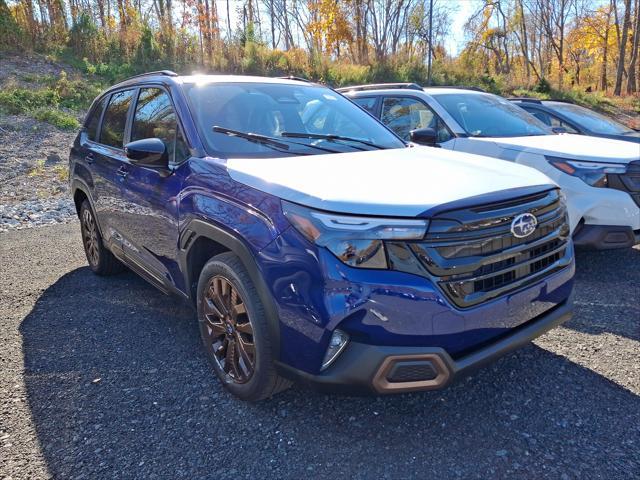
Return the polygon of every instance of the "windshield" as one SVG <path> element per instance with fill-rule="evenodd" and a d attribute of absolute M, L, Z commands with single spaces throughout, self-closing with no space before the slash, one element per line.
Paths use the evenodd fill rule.
<path fill-rule="evenodd" d="M 447 94 L 436 94 L 432 97 L 442 105 L 445 109 L 469 135 L 477 137 L 509 137 L 543 135 L 552 134 L 551 130 L 543 123 L 519 107 L 512 104 L 507 100 L 491 94 L 467 93 L 449 93 Z"/>
<path fill-rule="evenodd" d="M 390 148 L 400 148 L 406 146 L 402 141 L 372 117 L 347 99 L 327 88 L 314 85 L 300 85 L 246 82 L 234 83 L 186 84 L 185 90 L 198 127 L 210 151 L 221 157 L 270 157 L 288 155 L 320 154 Z M 255 134 L 234 136 L 234 132 Z"/>
<path fill-rule="evenodd" d="M 560 103 L 554 103 L 552 106 L 555 110 L 564 115 L 568 118 L 586 129 L 595 133 L 604 134 L 627 134 L 634 133 L 634 131 L 618 123 L 613 120 L 588 109 L 577 105 Z"/>

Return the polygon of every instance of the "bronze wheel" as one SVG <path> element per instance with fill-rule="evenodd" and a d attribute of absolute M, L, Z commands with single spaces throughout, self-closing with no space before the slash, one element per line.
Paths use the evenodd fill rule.
<path fill-rule="evenodd" d="M 265 399 L 285 389 L 290 385 L 289 381 L 279 376 L 275 366 L 273 349 L 269 323 L 261 297 L 241 260 L 230 251 L 215 256 L 206 263 L 200 273 L 197 288 L 197 305 L 200 334 L 207 357 L 215 373 L 227 390 L 242 400 L 255 401 Z"/>
<path fill-rule="evenodd" d="M 100 260 L 99 251 L 99 243 L 97 227 L 92 213 L 90 209 L 86 208 L 82 212 L 82 216 L 81 220 L 82 224 L 82 239 L 87 259 L 90 265 L 95 268 L 98 266 Z"/>
<path fill-rule="evenodd" d="M 201 324 L 202 334 L 206 348 L 211 349 L 210 353 L 212 358 L 231 381 L 240 384 L 247 383 L 255 372 L 256 353 L 253 328 L 244 301 L 237 290 L 227 278 L 218 275 L 211 278 L 205 292 L 203 306 L 204 320 Z"/>
<path fill-rule="evenodd" d="M 110 275 L 118 273 L 122 271 L 124 267 L 104 245 L 94 213 L 88 201 L 84 200 L 80 207 L 79 215 L 81 230 L 82 240 L 87 260 L 92 271 L 99 275 Z"/>

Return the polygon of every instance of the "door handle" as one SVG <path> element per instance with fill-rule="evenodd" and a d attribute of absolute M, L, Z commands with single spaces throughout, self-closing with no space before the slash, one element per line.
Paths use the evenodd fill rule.
<path fill-rule="evenodd" d="M 117 169 L 116 174 L 124 179 L 126 178 L 129 172 L 128 171 L 124 166 L 122 166 Z"/>
<path fill-rule="evenodd" d="M 94 161 L 94 154 L 90 152 L 85 156 L 85 160 L 87 164 L 92 164 Z"/>

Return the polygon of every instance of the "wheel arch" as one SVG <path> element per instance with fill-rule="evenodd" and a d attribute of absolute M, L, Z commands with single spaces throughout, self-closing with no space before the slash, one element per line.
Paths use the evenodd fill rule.
<path fill-rule="evenodd" d="M 74 178 L 71 185 L 72 196 L 78 217 L 80 217 L 80 211 L 82 203 L 86 199 L 89 203 L 94 215 L 96 224 L 101 235 L 103 234 L 100 219 L 97 214 L 93 198 L 91 194 L 91 190 L 87 184 L 82 180 L 78 178 Z"/>
<path fill-rule="evenodd" d="M 195 219 L 190 221 L 182 231 L 179 241 L 180 249 L 179 262 L 184 275 L 189 297 L 193 306 L 197 308 L 197 283 L 203 267 L 212 257 L 225 252 L 232 252 L 238 257 L 245 268 L 255 286 L 266 313 L 274 358 L 279 359 L 280 345 L 280 333 L 279 318 L 275 302 L 251 250 L 243 240 L 229 231 L 201 220 Z"/>

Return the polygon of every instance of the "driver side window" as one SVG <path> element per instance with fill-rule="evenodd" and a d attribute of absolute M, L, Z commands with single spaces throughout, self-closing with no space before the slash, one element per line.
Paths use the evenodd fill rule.
<path fill-rule="evenodd" d="M 415 129 L 430 128 L 436 130 L 438 137 L 438 143 L 446 142 L 453 137 L 440 118 L 426 105 L 422 102 L 416 99 L 405 97 L 384 97 L 383 102 L 381 116 L 381 121 L 403 139 L 408 141 L 410 132 Z"/>
<path fill-rule="evenodd" d="M 170 162 L 180 162 L 188 156 L 188 150 L 178 127 L 176 115 L 169 97 L 161 88 L 142 88 L 139 95 L 131 132 L 131 141 L 149 138 L 159 138 L 165 144 Z"/>
<path fill-rule="evenodd" d="M 527 111 L 550 127 L 561 127 L 565 129 L 569 133 L 579 133 L 575 129 L 557 117 L 553 115 L 543 111 L 536 109 L 524 109 Z"/>
<path fill-rule="evenodd" d="M 578 131 L 568 124 L 557 117 L 549 113 L 549 117 L 551 122 L 551 126 L 554 127 L 560 127 L 564 128 L 567 132 L 568 133 L 573 133 L 571 134 L 579 133 Z"/>

